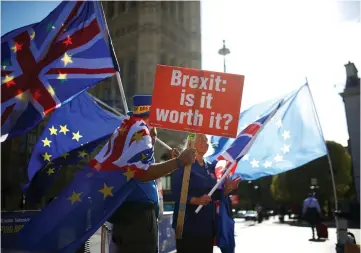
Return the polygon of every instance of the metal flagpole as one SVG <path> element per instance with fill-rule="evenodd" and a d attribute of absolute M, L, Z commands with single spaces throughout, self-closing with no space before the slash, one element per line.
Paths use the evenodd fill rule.
<path fill-rule="evenodd" d="M 120 92 L 123 103 L 123 106 L 126 114 L 128 112 L 128 108 L 126 98 L 123 87 L 120 75 L 120 74 L 117 70 L 116 75 L 116 76 Z"/>
<path fill-rule="evenodd" d="M 309 86 L 307 78 L 306 79 L 306 85 L 310 94 L 311 100 L 312 102 L 313 112 L 316 119 L 318 129 L 322 137 L 324 143 L 326 147 L 327 153 L 327 157 L 329 165 L 330 172 L 331 176 L 333 191 L 335 203 L 335 211 L 338 211 L 338 201 L 336 189 L 335 180 L 334 175 L 333 168 L 330 156 L 326 143 L 320 123 L 318 115 L 313 98 L 312 93 Z M 335 219 L 336 224 L 336 228 L 338 228 L 338 221 L 339 220 Z"/>
<path fill-rule="evenodd" d="M 126 114 L 128 112 L 128 108 L 126 98 L 123 87 L 119 71 L 116 71 L 116 76 L 120 92 L 123 103 L 123 106 Z M 102 4 L 101 2 L 100 4 L 102 9 L 102 13 L 104 18 L 104 21 L 106 29 L 108 32 L 109 34 L 109 29 L 107 23 L 106 18 Z M 109 36 L 110 43 L 112 46 L 110 34 Z M 115 59 L 116 57 L 115 52 L 113 52 Z"/>
<path fill-rule="evenodd" d="M 110 106 L 104 102 L 97 98 L 91 94 L 88 93 L 94 100 L 108 109 L 114 113 L 119 116 L 124 116 L 123 114 L 114 108 Z M 169 151 L 173 149 L 164 142 L 158 138 L 157 137 L 156 141 L 165 148 Z"/>

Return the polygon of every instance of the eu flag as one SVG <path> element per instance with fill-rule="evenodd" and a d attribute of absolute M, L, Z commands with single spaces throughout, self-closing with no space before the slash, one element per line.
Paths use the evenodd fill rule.
<path fill-rule="evenodd" d="M 306 84 L 297 90 L 279 99 L 256 105 L 245 111 L 241 114 L 239 123 L 240 129 L 247 128 L 248 125 L 257 119 L 269 113 L 279 101 L 283 101 L 280 107 L 272 118 L 265 125 L 246 154 L 239 161 L 235 170 L 235 174 L 239 175 L 245 180 L 254 180 L 264 176 L 275 175 L 298 167 L 311 161 L 327 154 L 326 146 L 322 135 L 320 129 L 308 84 Z M 212 137 L 211 139 L 213 152 L 206 160 L 212 160 L 216 159 L 233 144 L 234 139 L 230 139 L 221 137 Z"/>
<path fill-rule="evenodd" d="M 51 202 L 37 215 L 29 221 L 19 233 L 17 249 L 41 252 L 66 252 L 73 253 L 97 230 L 122 203 L 133 190 L 138 183 L 137 177 L 149 168 L 153 154 L 152 141 L 148 128 L 140 118 L 123 119 L 121 126 L 116 129 L 108 142 L 102 149 L 89 163 L 85 168 L 77 172 L 72 182 Z"/>
<path fill-rule="evenodd" d="M 109 112 L 104 110 L 85 92 L 81 94 L 65 105 L 55 110 L 48 122 L 35 147 L 28 166 L 28 178 L 31 183 L 27 193 L 27 200 L 36 201 L 43 196 L 51 185 L 59 169 L 67 165 L 76 163 L 89 157 L 89 155 L 101 142 L 106 140 L 121 123 L 124 117 L 119 117 Z"/>
<path fill-rule="evenodd" d="M 104 79 L 114 75 L 118 68 L 108 34 L 100 2 L 88 1 L 64 1 L 43 20 L 38 23 L 32 24 L 12 31 L 1 37 L 1 77 L 2 81 L 1 92 L 1 141 L 26 133 L 38 124 L 47 114 Z"/>

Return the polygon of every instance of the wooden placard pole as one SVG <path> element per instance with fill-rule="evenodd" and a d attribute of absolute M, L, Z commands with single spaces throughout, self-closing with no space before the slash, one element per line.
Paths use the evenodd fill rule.
<path fill-rule="evenodd" d="M 182 183 L 181 193 L 179 206 L 177 220 L 176 235 L 176 239 L 182 239 L 183 228 L 184 224 L 185 212 L 186 208 L 187 200 L 189 185 L 190 175 L 191 169 L 191 165 L 187 165 L 186 167 L 185 165 Z M 196 134 L 192 133 L 188 134 L 187 144 L 187 148 L 194 148 L 195 144 Z"/>

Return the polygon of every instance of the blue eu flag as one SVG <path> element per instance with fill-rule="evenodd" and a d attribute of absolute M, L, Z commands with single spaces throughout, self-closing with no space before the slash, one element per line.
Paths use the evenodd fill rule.
<path fill-rule="evenodd" d="M 1 37 L 1 108 L 1 141 L 24 134 L 34 127 L 50 112 L 68 102 L 78 95 L 106 78 L 113 76 L 119 68 L 114 56 L 100 1 L 62 1 L 48 16 L 38 23 L 32 24 L 12 31 Z"/>
<path fill-rule="evenodd" d="M 278 174 L 298 167 L 327 154 L 326 146 L 319 125 L 308 84 L 306 84 L 299 89 L 279 99 L 256 105 L 241 113 L 239 123 L 239 132 L 259 118 L 270 113 L 278 102 L 283 100 L 280 107 L 271 119 L 264 127 L 258 135 L 253 144 L 248 152 L 238 163 L 235 173 L 240 176 L 245 180 L 254 180 L 265 176 Z M 212 137 L 211 140 L 213 151 L 206 159 L 211 161 L 218 158 L 233 143 L 234 139 L 219 137 Z"/>
<path fill-rule="evenodd" d="M 33 201 L 37 201 L 44 195 L 51 185 L 59 169 L 68 165 L 76 163 L 82 160 L 87 159 L 89 155 L 98 145 L 104 141 L 113 133 L 114 129 L 121 125 L 123 118 L 104 110 L 99 106 L 95 102 L 86 92 L 82 94 L 54 112 L 48 122 L 33 151 L 28 167 L 28 178 L 31 183 L 27 193 L 28 200 Z"/>
<path fill-rule="evenodd" d="M 122 203 L 136 187 L 139 182 L 137 178 L 145 173 L 152 162 L 149 158 L 153 157 L 152 141 L 149 130 L 141 119 L 132 117 L 123 120 L 122 124 L 114 131 L 108 142 L 96 156 L 82 170 L 78 171 L 70 184 L 37 215 L 30 220 L 19 233 L 16 244 L 13 249 L 36 252 L 58 252 L 73 253 L 92 235 L 96 232 L 99 228 Z M 143 155 L 139 156 L 140 151 Z"/>

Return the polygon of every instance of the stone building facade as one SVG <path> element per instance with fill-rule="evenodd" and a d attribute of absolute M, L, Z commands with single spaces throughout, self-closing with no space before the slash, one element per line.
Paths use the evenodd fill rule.
<path fill-rule="evenodd" d="M 349 135 L 348 146 L 349 153 L 350 153 L 352 158 L 353 174 L 354 184 L 356 188 L 356 192 L 358 203 L 360 203 L 360 79 L 358 76 L 358 72 L 354 64 L 349 62 L 346 66 L 347 78 L 345 89 L 341 95 L 344 101 L 347 121 Z"/>
<path fill-rule="evenodd" d="M 194 68 L 201 68 L 201 35 L 200 2 L 196 1 L 104 1 L 103 6 L 115 52 L 121 71 L 121 77 L 127 101 L 128 107 L 132 107 L 132 96 L 136 94 L 152 94 L 154 77 L 156 65 L 160 64 L 189 67 Z M 117 80 L 113 77 L 92 90 L 93 94 L 115 108 L 124 113 Z M 184 142 L 187 134 L 168 130 L 166 131 L 159 130 L 159 137 L 170 146 L 176 146 Z M 156 155 L 158 158 L 166 151 L 159 146 Z"/>

